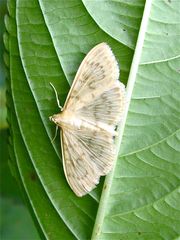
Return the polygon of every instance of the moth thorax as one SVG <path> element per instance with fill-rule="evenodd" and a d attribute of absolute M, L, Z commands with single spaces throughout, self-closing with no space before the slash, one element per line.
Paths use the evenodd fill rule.
<path fill-rule="evenodd" d="M 73 113 L 66 110 L 58 114 L 56 114 L 50 117 L 50 120 L 54 122 L 56 124 L 62 127 L 66 127 L 65 126 L 70 128 L 75 127 L 75 126 L 79 128 L 81 124 L 81 120 L 80 120 L 77 118 L 76 117 Z"/>

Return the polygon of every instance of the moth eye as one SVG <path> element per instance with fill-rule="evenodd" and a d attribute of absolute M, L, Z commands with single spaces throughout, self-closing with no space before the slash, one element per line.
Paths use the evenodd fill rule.
<path fill-rule="evenodd" d="M 54 117 L 52 116 L 50 116 L 49 119 L 51 121 L 55 123 L 56 123 L 56 121 Z"/>

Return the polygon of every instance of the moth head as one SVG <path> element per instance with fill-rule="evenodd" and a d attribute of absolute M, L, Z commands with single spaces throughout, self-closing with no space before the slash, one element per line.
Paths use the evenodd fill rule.
<path fill-rule="evenodd" d="M 59 120 L 59 114 L 55 114 L 51 116 L 50 115 L 49 120 L 55 123 L 56 124 L 58 124 Z"/>

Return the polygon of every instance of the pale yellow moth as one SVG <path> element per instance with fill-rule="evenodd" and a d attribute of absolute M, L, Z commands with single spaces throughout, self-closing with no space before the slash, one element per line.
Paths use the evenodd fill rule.
<path fill-rule="evenodd" d="M 86 56 L 82 62 L 78 70 L 66 100 L 63 109 L 60 105 L 61 112 L 50 117 L 50 120 L 54 122 L 57 126 L 61 127 L 61 141 L 63 162 L 63 166 L 66 178 L 71 188 L 77 196 L 83 196 L 89 192 L 98 184 L 100 176 L 105 175 L 111 170 L 115 156 L 115 150 L 114 137 L 118 134 L 115 130 L 116 125 L 119 123 L 125 108 L 125 88 L 123 84 L 119 82 L 119 67 L 110 47 L 105 43 L 100 43 L 91 50 Z M 56 96 L 57 98 L 57 94 L 55 90 Z"/>

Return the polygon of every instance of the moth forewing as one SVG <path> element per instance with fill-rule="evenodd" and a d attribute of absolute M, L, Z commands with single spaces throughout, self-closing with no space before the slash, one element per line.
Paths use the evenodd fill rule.
<path fill-rule="evenodd" d="M 118 82 L 119 74 L 119 68 L 116 60 L 109 46 L 105 43 L 101 43 L 94 47 L 87 55 L 82 62 L 78 70 L 61 113 L 50 119 L 62 128 L 61 135 L 61 140 L 63 163 L 64 170 L 66 178 L 71 188 L 77 196 L 82 196 L 91 191 L 99 181 L 100 176 L 105 175 L 111 170 L 115 156 L 114 136 L 116 135 L 115 128 L 122 116 L 125 106 L 125 88 L 123 84 Z"/>
<path fill-rule="evenodd" d="M 86 56 L 80 65 L 76 75 L 69 93 L 65 102 L 64 109 L 70 109 L 74 110 L 77 108 L 81 108 L 98 97 L 98 95 L 107 90 L 114 84 L 115 80 L 118 80 L 119 76 L 119 67 L 114 55 L 113 54 L 111 48 L 105 43 L 100 43 L 91 50 Z"/>

